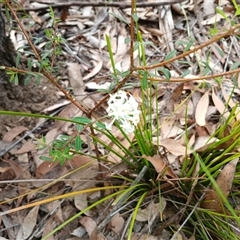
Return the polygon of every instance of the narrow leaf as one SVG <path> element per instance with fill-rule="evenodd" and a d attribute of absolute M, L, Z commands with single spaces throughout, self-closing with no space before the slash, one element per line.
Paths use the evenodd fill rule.
<path fill-rule="evenodd" d="M 175 55 L 176 57 L 176 50 L 175 49 L 169 53 L 164 59 L 166 61 L 172 59 Z"/>

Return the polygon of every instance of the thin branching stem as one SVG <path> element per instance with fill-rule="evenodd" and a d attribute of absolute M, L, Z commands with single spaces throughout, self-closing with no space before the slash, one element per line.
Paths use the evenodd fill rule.
<path fill-rule="evenodd" d="M 209 80 L 221 77 L 228 75 L 230 75 L 235 74 L 240 72 L 240 68 L 236 68 L 238 69 L 230 70 L 226 72 L 215 74 L 210 75 L 206 76 L 190 78 L 171 78 L 168 80 L 163 78 L 147 77 L 147 81 L 148 80 L 152 82 L 182 82 L 184 83 L 192 81 L 196 81 Z M 137 74 L 132 74 L 132 77 L 139 78 L 139 79 L 143 79 L 144 77 Z"/>
<path fill-rule="evenodd" d="M 74 100 L 61 86 L 47 71 L 43 68 L 41 73 L 52 83 L 65 95 L 67 99 L 68 99 L 78 108 L 89 117 L 89 113 L 86 106 L 84 108 L 84 104 L 82 102 L 81 104 Z M 14 10 L 9 2 L 10 1 L 5 1 L 5 3 L 14 17 L 22 31 L 32 49 L 35 55 L 39 62 L 41 61 L 41 57 L 35 47 L 30 38 L 28 34 L 24 28 L 20 20 L 16 14 L 15 10 Z"/>
<path fill-rule="evenodd" d="M 239 30 L 240 26 L 240 24 L 237 25 L 222 33 L 218 34 L 210 39 L 210 40 L 193 48 L 194 49 L 190 50 L 178 55 L 177 56 L 165 61 L 155 64 L 149 66 L 145 66 L 137 67 L 134 69 L 135 71 L 140 70 L 144 70 L 144 71 L 157 68 L 163 66 L 164 66 L 175 61 L 176 61 L 197 51 L 200 49 L 202 49 L 207 46 L 211 45 L 212 43 L 216 42 L 225 37 L 228 36 L 235 34 L 236 30 Z"/>

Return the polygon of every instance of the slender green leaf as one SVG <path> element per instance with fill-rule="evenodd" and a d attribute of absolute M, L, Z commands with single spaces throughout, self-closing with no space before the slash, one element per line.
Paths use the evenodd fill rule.
<path fill-rule="evenodd" d="M 176 50 L 175 49 L 169 53 L 164 59 L 166 61 L 171 59 L 176 56 Z"/>
<path fill-rule="evenodd" d="M 123 22 L 127 24 L 128 25 L 129 25 L 129 21 L 121 16 L 111 12 L 108 13 L 113 16 Z"/>
<path fill-rule="evenodd" d="M 71 119 L 79 124 L 85 125 L 93 122 L 92 121 L 92 120 L 86 117 L 73 117 L 75 118 Z"/>
<path fill-rule="evenodd" d="M 238 68 L 240 64 L 239 62 L 236 62 L 232 64 L 230 68 L 230 70 L 233 70 Z"/>
<path fill-rule="evenodd" d="M 108 35 L 106 35 L 106 37 L 107 47 L 111 63 L 113 69 L 114 75 L 116 78 L 117 81 L 117 74 L 114 60 L 113 55 L 112 49 L 111 47 L 111 43 L 110 39 Z"/>
<path fill-rule="evenodd" d="M 142 80 L 141 78 L 141 87 L 144 91 L 145 90 L 148 88 L 148 83 L 147 76 L 148 78 L 148 74 L 145 70 Z"/>
<path fill-rule="evenodd" d="M 157 70 L 161 72 L 162 72 L 166 79 L 167 80 L 169 81 L 171 77 L 171 73 L 170 72 L 167 68 L 162 67 Z"/>
<path fill-rule="evenodd" d="M 78 151 L 82 150 L 82 146 L 83 142 L 81 138 L 80 139 L 80 135 L 77 135 L 75 141 L 75 150 Z"/>
<path fill-rule="evenodd" d="M 133 16 L 132 17 L 135 23 L 137 23 L 139 19 L 138 15 L 135 13 L 131 15 Z"/>
<path fill-rule="evenodd" d="M 190 74 L 190 70 L 188 69 L 184 71 L 181 76 L 183 78 Z"/>

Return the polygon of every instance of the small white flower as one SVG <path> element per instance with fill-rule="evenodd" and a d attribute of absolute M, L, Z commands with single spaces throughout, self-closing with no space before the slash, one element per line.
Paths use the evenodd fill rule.
<path fill-rule="evenodd" d="M 110 94 L 110 97 L 108 101 L 108 107 L 106 111 L 107 111 L 109 116 L 113 119 L 110 124 L 106 124 L 106 128 L 110 131 L 114 122 L 114 121 L 118 121 L 120 125 L 126 133 L 130 133 L 134 131 L 134 127 L 139 123 L 140 117 L 139 119 L 140 112 L 138 109 L 138 104 L 134 97 L 130 94 L 125 92 L 126 91 L 119 90 L 118 92 L 114 94 Z"/>

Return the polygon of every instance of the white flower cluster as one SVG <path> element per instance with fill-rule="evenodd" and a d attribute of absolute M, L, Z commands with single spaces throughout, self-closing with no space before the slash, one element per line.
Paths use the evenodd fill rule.
<path fill-rule="evenodd" d="M 108 101 L 108 107 L 106 111 L 107 111 L 109 117 L 113 118 L 113 119 L 110 124 L 106 124 L 106 128 L 110 131 L 115 120 L 118 121 L 123 130 L 127 133 L 131 133 L 134 131 L 134 127 L 139 123 L 140 119 L 139 114 L 140 116 L 140 112 L 138 109 L 138 104 L 134 97 L 130 94 L 124 91 L 120 90 L 116 93 L 112 94 L 110 94 L 110 97 Z"/>

